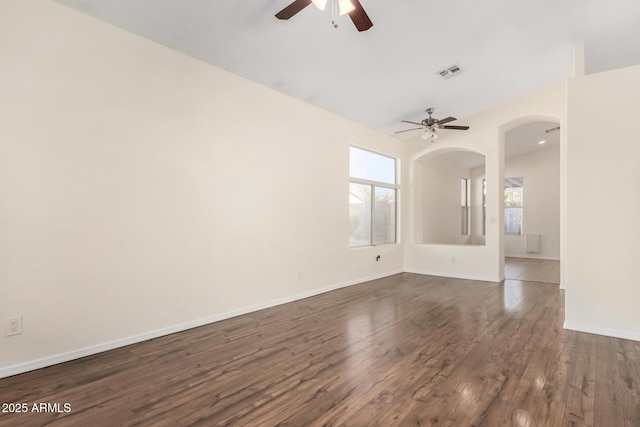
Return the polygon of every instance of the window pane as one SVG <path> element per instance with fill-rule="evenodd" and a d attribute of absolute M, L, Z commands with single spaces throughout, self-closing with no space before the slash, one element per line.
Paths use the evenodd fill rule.
<path fill-rule="evenodd" d="M 505 235 L 522 236 L 522 208 L 518 207 L 505 207 Z"/>
<path fill-rule="evenodd" d="M 505 235 L 522 236 L 523 220 L 523 177 L 517 177 L 515 178 L 505 178 L 504 207 L 505 205 Z"/>
<path fill-rule="evenodd" d="M 396 226 L 395 222 L 396 214 L 396 190 L 387 188 L 377 187 L 374 186 L 375 197 L 374 208 L 374 220 L 373 231 L 374 235 L 373 244 L 391 243 L 395 243 L 396 239 Z"/>
<path fill-rule="evenodd" d="M 350 207 L 350 246 L 360 246 L 371 245 L 371 186 L 354 183 L 350 183 L 349 205 Z"/>
<path fill-rule="evenodd" d="M 350 146 L 350 177 L 357 178 L 384 183 L 395 184 L 395 159 Z"/>
<path fill-rule="evenodd" d="M 506 188 L 505 191 L 505 207 L 519 207 L 523 206 L 523 188 Z"/>
<path fill-rule="evenodd" d="M 468 206 L 467 195 L 467 186 L 468 180 L 462 177 L 461 182 L 461 206 L 464 207 Z"/>
<path fill-rule="evenodd" d="M 483 179 L 482 182 L 483 189 L 482 190 L 482 236 L 486 235 L 486 206 L 487 208 L 486 199 L 486 179 Z"/>
<path fill-rule="evenodd" d="M 461 207 L 461 235 L 469 235 L 469 227 L 468 208 L 466 207 Z"/>
<path fill-rule="evenodd" d="M 469 235 L 469 225 L 468 210 L 469 206 L 468 197 L 468 180 L 464 178 L 461 178 L 461 235 Z"/>
<path fill-rule="evenodd" d="M 523 187 L 523 177 L 514 177 L 510 178 L 505 178 L 505 188 L 512 188 Z"/>

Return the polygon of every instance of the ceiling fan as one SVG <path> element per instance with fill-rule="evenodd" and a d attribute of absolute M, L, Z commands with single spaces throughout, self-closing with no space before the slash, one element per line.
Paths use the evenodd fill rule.
<path fill-rule="evenodd" d="M 440 120 L 432 117 L 435 108 L 427 108 L 426 110 L 428 117 L 418 123 L 417 122 L 402 120 L 402 122 L 418 125 L 421 127 L 402 130 L 394 133 L 400 133 L 404 132 L 424 129 L 425 131 L 421 138 L 432 141 L 436 139 L 439 135 L 436 131 L 438 129 L 465 130 L 469 130 L 469 126 L 444 125 L 457 119 L 453 117 L 448 117 Z"/>
<path fill-rule="evenodd" d="M 359 32 L 365 31 L 374 26 L 358 0 L 329 0 L 332 6 L 333 16 L 332 23 L 334 27 L 338 28 L 337 19 L 337 14 L 348 14 Z M 295 0 L 290 4 L 275 15 L 277 19 L 288 20 L 306 7 L 312 3 L 320 10 L 324 10 L 328 0 Z"/>

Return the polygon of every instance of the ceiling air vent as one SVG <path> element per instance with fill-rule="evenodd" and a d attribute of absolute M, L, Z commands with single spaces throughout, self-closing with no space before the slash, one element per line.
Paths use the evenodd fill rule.
<path fill-rule="evenodd" d="M 437 72 L 436 74 L 440 75 L 442 78 L 447 79 L 455 75 L 460 73 L 462 71 L 460 67 L 456 65 L 452 65 L 452 66 L 446 68 L 442 70 Z"/>

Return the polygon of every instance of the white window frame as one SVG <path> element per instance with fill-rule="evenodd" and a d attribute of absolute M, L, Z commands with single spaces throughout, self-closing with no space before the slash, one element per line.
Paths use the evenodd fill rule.
<path fill-rule="evenodd" d="M 371 195 L 370 218 L 370 239 L 369 244 L 355 245 L 350 244 L 350 248 L 356 248 L 371 247 L 386 244 L 398 244 L 398 207 L 399 191 L 400 187 L 397 183 L 398 179 L 398 159 L 388 155 L 379 153 L 362 147 L 351 145 L 350 148 L 353 148 L 391 159 L 394 163 L 394 183 L 392 184 L 378 181 L 352 177 L 350 172 L 349 183 L 351 183 L 370 186 Z M 375 236 L 374 232 L 375 222 L 375 191 L 376 187 L 395 190 L 395 203 L 393 215 L 394 215 L 394 242 L 389 242 L 375 243 Z"/>

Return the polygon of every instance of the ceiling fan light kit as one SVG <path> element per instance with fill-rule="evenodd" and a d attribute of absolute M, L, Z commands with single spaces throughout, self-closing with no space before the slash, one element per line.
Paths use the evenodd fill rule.
<path fill-rule="evenodd" d="M 325 9 L 327 0 L 312 0 L 312 2 L 319 10 L 323 10 Z"/>
<path fill-rule="evenodd" d="M 337 21 L 338 15 L 348 14 L 354 24 L 359 32 L 366 31 L 374 25 L 358 0 L 330 0 L 332 12 L 332 25 L 334 28 L 338 27 Z M 326 8 L 327 0 L 295 0 L 275 15 L 276 18 L 283 20 L 288 20 L 309 5 L 313 3 L 318 9 L 322 11 Z"/>
<path fill-rule="evenodd" d="M 439 134 L 433 129 L 427 128 L 425 132 L 421 135 L 421 138 L 425 140 L 430 142 L 434 142 L 439 136 Z"/>
<path fill-rule="evenodd" d="M 337 0 L 339 8 L 340 14 L 341 16 L 347 13 L 351 12 L 355 10 L 355 6 L 352 4 L 350 0 Z"/>

